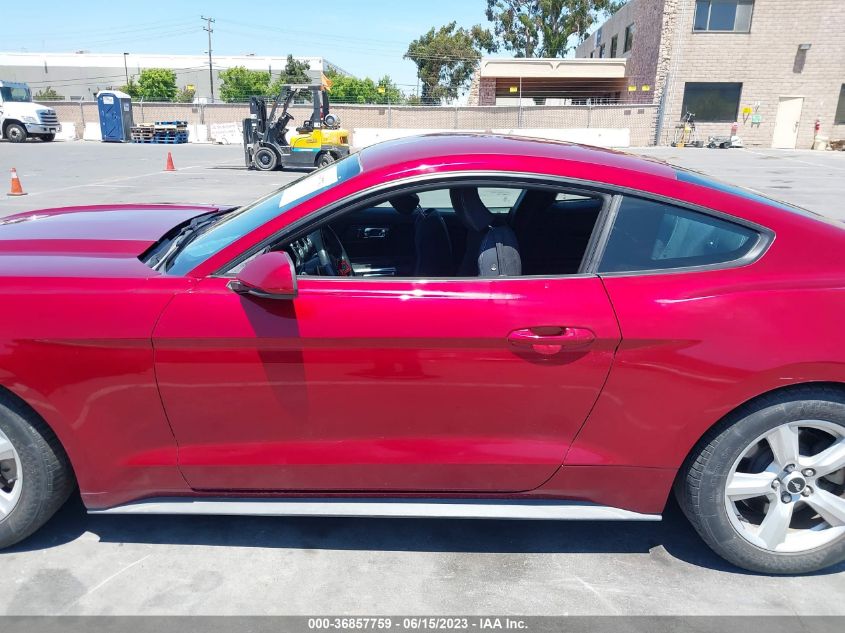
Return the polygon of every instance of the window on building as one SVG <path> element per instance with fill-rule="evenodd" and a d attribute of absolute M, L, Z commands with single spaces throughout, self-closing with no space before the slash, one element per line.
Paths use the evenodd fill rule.
<path fill-rule="evenodd" d="M 625 28 L 624 37 L 624 43 L 623 52 L 628 52 L 632 50 L 634 34 L 635 34 L 635 25 L 632 23 Z"/>
<path fill-rule="evenodd" d="M 610 52 L 610 57 L 614 59 L 617 55 L 618 45 L 618 35 L 614 35 L 611 39 Z"/>
<path fill-rule="evenodd" d="M 604 58 L 605 56 L 605 46 L 603 43 L 599 48 L 599 58 Z"/>
<path fill-rule="evenodd" d="M 750 30 L 753 0 L 697 0 L 693 31 L 749 32 Z"/>
<path fill-rule="evenodd" d="M 625 196 L 622 201 L 599 268 L 599 272 L 627 272 L 705 266 L 736 261 L 747 255 L 758 242 L 759 234 L 751 229 L 709 215 L 654 201 Z"/>
<path fill-rule="evenodd" d="M 845 124 L 845 83 L 841 87 L 837 108 L 835 116 L 835 124 Z"/>
<path fill-rule="evenodd" d="M 697 121 L 706 122 L 733 122 L 737 120 L 742 88 L 742 83 L 688 82 L 685 84 L 681 117 L 685 116 L 687 112 L 694 114 Z"/>

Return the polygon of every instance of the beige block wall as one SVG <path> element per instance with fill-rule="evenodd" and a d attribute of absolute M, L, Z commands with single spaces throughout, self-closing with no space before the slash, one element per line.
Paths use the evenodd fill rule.
<path fill-rule="evenodd" d="M 797 143 L 797 148 L 810 148 L 813 141 L 815 119 L 821 119 L 822 134 L 835 138 L 845 138 L 845 125 L 834 126 L 833 121 L 841 86 L 845 81 L 845 3 L 841 0 L 755 0 L 750 33 L 696 33 L 692 32 L 695 0 L 678 0 L 677 32 L 663 34 L 673 38 L 671 69 L 662 142 L 671 140 L 672 128 L 680 120 L 685 82 L 743 82 L 740 108 L 751 107 L 763 117 L 760 126 L 752 125 L 751 118 L 739 114 L 739 134 L 748 146 L 771 147 L 779 96 L 804 96 L 804 101 Z M 730 123 L 699 123 L 697 127 L 701 137 L 730 134 Z M 793 72 L 798 44 L 811 43 L 802 72 Z"/>
<path fill-rule="evenodd" d="M 352 130 L 356 128 L 458 129 L 537 128 L 571 129 L 576 128 L 630 128 L 632 145 L 648 145 L 652 143 L 657 107 L 650 105 L 545 106 L 435 107 L 402 107 L 334 105 L 331 111 L 341 119 L 343 127 Z M 186 120 L 190 124 L 204 124 L 208 125 L 233 123 L 239 126 L 250 115 L 247 104 L 217 104 L 201 107 L 188 104 L 160 103 L 133 103 L 133 118 L 137 124 L 168 120 Z M 97 104 L 92 102 L 52 102 L 61 122 L 76 124 L 77 136 L 81 139 L 84 123 L 98 123 Z M 289 109 L 298 125 L 311 114 L 310 106 L 296 106 Z"/>

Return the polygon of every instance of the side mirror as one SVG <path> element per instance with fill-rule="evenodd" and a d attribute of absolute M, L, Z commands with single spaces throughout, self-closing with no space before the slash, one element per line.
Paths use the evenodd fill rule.
<path fill-rule="evenodd" d="M 294 264 L 288 253 L 279 251 L 266 253 L 260 255 L 248 263 L 228 285 L 230 289 L 239 294 L 248 295 L 266 299 L 294 299 L 297 294 L 297 283 Z"/>

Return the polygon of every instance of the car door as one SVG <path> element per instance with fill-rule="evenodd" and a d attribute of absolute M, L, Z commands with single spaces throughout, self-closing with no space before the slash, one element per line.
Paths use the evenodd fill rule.
<path fill-rule="evenodd" d="M 174 297 L 155 329 L 156 370 L 163 402 L 177 440 L 181 470 L 194 489 L 257 491 L 392 491 L 513 492 L 537 488 L 559 468 L 570 444 L 587 417 L 604 384 L 621 334 L 601 280 L 595 274 L 541 277 L 437 279 L 299 277 L 296 299 L 277 300 L 238 295 L 228 288 L 228 278 L 206 278 L 191 291 Z"/>

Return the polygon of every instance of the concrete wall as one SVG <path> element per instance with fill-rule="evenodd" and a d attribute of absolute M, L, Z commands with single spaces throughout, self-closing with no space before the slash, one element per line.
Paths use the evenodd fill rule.
<path fill-rule="evenodd" d="M 657 106 L 645 105 L 564 106 L 528 106 L 523 108 L 504 106 L 480 107 L 401 107 L 333 105 L 332 110 L 341 120 L 343 127 L 352 130 L 358 128 L 454 130 L 459 129 L 474 129 L 483 130 L 523 128 L 560 130 L 613 129 L 628 130 L 630 144 L 636 146 L 652 144 Z M 133 103 L 133 116 L 136 124 L 167 120 L 185 120 L 191 125 L 204 125 L 210 131 L 223 128 L 214 126 L 240 126 L 243 119 L 250 115 L 246 104 L 218 104 L 202 106 L 166 103 Z M 55 108 L 60 121 L 77 126 L 77 137 L 81 138 L 86 123 L 89 128 L 98 125 L 97 103 L 54 102 L 50 106 Z M 296 106 L 289 111 L 300 122 L 312 114 L 309 106 Z"/>

